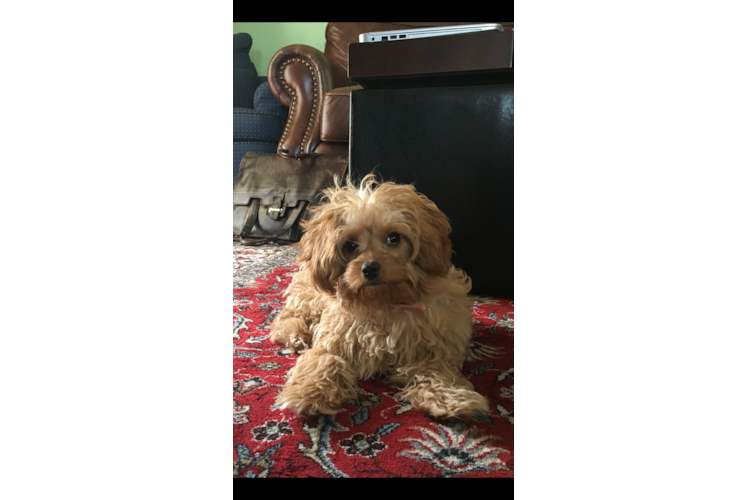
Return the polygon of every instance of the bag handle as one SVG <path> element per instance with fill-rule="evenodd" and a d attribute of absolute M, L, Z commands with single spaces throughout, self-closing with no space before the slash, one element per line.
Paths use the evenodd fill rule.
<path fill-rule="evenodd" d="M 246 246 L 257 246 L 266 244 L 275 241 L 290 229 L 296 221 L 303 213 L 308 203 L 306 200 L 300 200 L 300 205 L 296 217 L 288 216 L 283 225 L 273 236 L 260 239 L 250 239 L 250 233 L 258 217 L 260 202 L 259 198 L 252 198 L 249 205 L 248 214 L 243 228 L 240 234 L 239 239 L 242 244 Z"/>

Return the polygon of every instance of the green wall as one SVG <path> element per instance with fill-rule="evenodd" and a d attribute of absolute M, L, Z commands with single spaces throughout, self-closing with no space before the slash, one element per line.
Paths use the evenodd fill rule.
<path fill-rule="evenodd" d="M 260 76 L 267 76 L 267 66 L 276 52 L 286 46 L 296 44 L 308 45 L 324 52 L 325 40 L 325 30 L 328 23 L 314 22 L 283 23 L 239 22 L 233 22 L 233 33 L 245 32 L 252 36 L 253 42 L 250 52 L 250 57 Z"/>

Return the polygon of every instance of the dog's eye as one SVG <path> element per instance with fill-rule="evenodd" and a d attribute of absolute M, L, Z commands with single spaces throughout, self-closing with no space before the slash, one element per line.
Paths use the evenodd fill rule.
<path fill-rule="evenodd" d="M 400 241 L 400 235 L 397 233 L 392 232 L 394 233 L 390 233 L 387 237 L 387 243 L 391 245 L 397 245 Z"/>
<path fill-rule="evenodd" d="M 351 241 L 347 241 L 344 245 L 343 248 L 346 252 L 350 253 L 354 251 L 358 248 L 359 245 L 355 242 Z"/>

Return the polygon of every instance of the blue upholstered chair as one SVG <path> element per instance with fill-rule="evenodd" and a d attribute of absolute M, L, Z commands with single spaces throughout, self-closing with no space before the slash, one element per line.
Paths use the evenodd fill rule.
<path fill-rule="evenodd" d="M 277 148 L 289 110 L 273 96 L 265 76 L 259 76 L 249 56 L 252 40 L 248 33 L 238 33 L 233 35 L 233 174 L 235 181 L 241 160 L 246 152 L 277 153 Z"/>

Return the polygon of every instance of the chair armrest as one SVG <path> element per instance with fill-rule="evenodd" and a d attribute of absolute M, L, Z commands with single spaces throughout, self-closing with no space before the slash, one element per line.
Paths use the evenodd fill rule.
<path fill-rule="evenodd" d="M 351 91 L 363 88 L 359 85 L 344 87 L 333 89 L 325 94 L 323 98 L 323 111 L 320 137 L 323 142 L 330 142 L 347 143 L 349 139 L 350 97 Z"/>
<path fill-rule="evenodd" d="M 320 120 L 322 98 L 333 86 L 333 78 L 330 64 L 325 55 L 312 47 L 304 45 L 290 45 L 278 51 L 270 61 L 268 69 L 268 83 L 276 99 L 290 108 L 287 122 L 279 144 L 278 153 L 284 156 L 296 157 L 311 154 L 320 142 L 321 118 Z"/>
<path fill-rule="evenodd" d="M 258 87 L 254 95 L 253 109 L 267 112 L 275 114 L 286 120 L 288 113 L 288 108 L 274 97 L 267 81 L 263 81 Z"/>
<path fill-rule="evenodd" d="M 233 142 L 260 141 L 272 144 L 277 148 L 277 144 L 282 132 L 284 117 L 275 112 L 268 111 L 251 108 L 233 108 Z M 282 105 L 276 101 L 277 105 L 282 107 Z M 284 106 L 283 110 L 288 110 Z"/>

